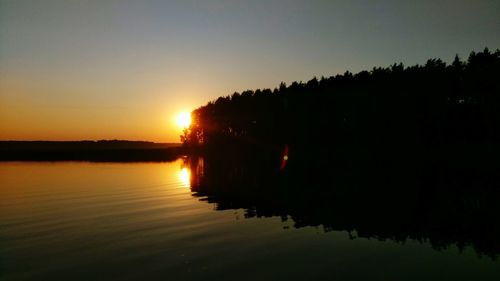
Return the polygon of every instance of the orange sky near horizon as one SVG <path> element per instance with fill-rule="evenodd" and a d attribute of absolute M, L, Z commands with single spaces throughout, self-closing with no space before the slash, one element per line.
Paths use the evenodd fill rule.
<path fill-rule="evenodd" d="M 188 95 L 179 94 L 177 99 L 169 95 L 161 99 L 162 92 L 156 94 L 154 99 L 143 98 L 140 102 L 130 102 L 117 99 L 115 103 L 106 96 L 102 96 L 100 100 L 96 100 L 95 96 L 83 94 L 88 89 L 83 89 L 78 86 L 62 88 L 39 83 L 9 80 L 2 76 L 0 83 L 0 140 L 47 140 L 54 141 L 111 139 L 136 140 L 175 143 L 180 142 L 180 136 L 182 129 L 177 123 L 177 116 L 183 112 L 189 112 L 207 102 L 201 99 L 197 101 Z M 45 92 L 55 93 L 59 91 L 72 94 L 61 94 L 55 99 L 47 100 Z M 33 93 L 40 93 L 34 97 Z"/>

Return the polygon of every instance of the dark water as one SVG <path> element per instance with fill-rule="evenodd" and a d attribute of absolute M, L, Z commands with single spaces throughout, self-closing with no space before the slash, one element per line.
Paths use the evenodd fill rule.
<path fill-rule="evenodd" d="M 328 280 L 500 280 L 500 270 L 498 226 L 500 217 L 492 212 L 497 199 L 490 196 L 492 191 L 476 192 L 464 190 L 452 196 L 442 190 L 433 193 L 421 189 L 415 180 L 406 180 L 405 192 L 399 194 L 390 184 L 397 185 L 409 177 L 393 174 L 402 181 L 388 181 L 390 193 L 361 191 L 359 181 L 346 188 L 351 177 L 338 178 L 342 171 L 315 172 L 314 165 L 307 174 L 309 178 L 289 176 L 277 179 L 248 167 L 199 159 L 179 159 L 170 163 L 88 163 L 80 162 L 36 163 L 5 162 L 0 164 L 0 280 L 304 280 L 310 278 Z M 327 190 L 319 187 L 326 180 L 335 188 Z M 367 175 L 363 182 L 382 182 Z M 449 185 L 433 176 L 429 181 Z"/>

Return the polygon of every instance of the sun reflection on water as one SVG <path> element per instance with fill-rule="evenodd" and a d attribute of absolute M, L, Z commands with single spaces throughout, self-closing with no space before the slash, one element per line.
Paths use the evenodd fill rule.
<path fill-rule="evenodd" d="M 182 167 L 179 173 L 179 177 L 181 182 L 183 186 L 189 188 L 190 186 L 190 182 L 191 174 L 189 169 L 185 167 Z"/>

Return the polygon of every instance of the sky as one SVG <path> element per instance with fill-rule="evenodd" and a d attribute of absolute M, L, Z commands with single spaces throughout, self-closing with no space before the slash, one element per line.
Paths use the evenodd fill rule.
<path fill-rule="evenodd" d="M 465 59 L 471 51 L 480 51 L 487 47 L 493 50 L 500 48 L 500 0 L 397 0 L 391 1 L 321 0 L 179 0 L 0 0 L 0 140 L 76 140 L 121 139 L 163 142 L 179 142 L 180 128 L 174 123 L 178 113 L 195 109 L 218 97 L 249 89 L 274 88 L 281 82 L 307 81 L 313 77 L 329 76 L 348 71 L 355 72 L 402 61 L 405 65 L 422 64 L 429 58 L 441 58 L 449 63 L 456 54 Z"/>

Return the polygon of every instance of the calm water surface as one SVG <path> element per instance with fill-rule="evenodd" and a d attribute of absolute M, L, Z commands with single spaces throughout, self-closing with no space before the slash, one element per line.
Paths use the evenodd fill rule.
<path fill-rule="evenodd" d="M 356 238 L 356 234 L 343 231 L 324 231 L 321 225 L 295 228 L 292 218 L 274 217 L 248 217 L 248 210 L 235 208 L 221 211 L 209 199 L 191 192 L 192 171 L 180 160 L 170 163 L 95 163 L 73 162 L 49 163 L 22 163 L 16 162 L 0 163 L 0 280 L 304 280 L 308 278 L 335 280 L 500 280 L 500 261 L 485 257 L 466 247 L 461 254 L 456 246 L 437 251 L 427 242 L 418 242 L 410 239 L 403 243 L 387 240 Z"/>

